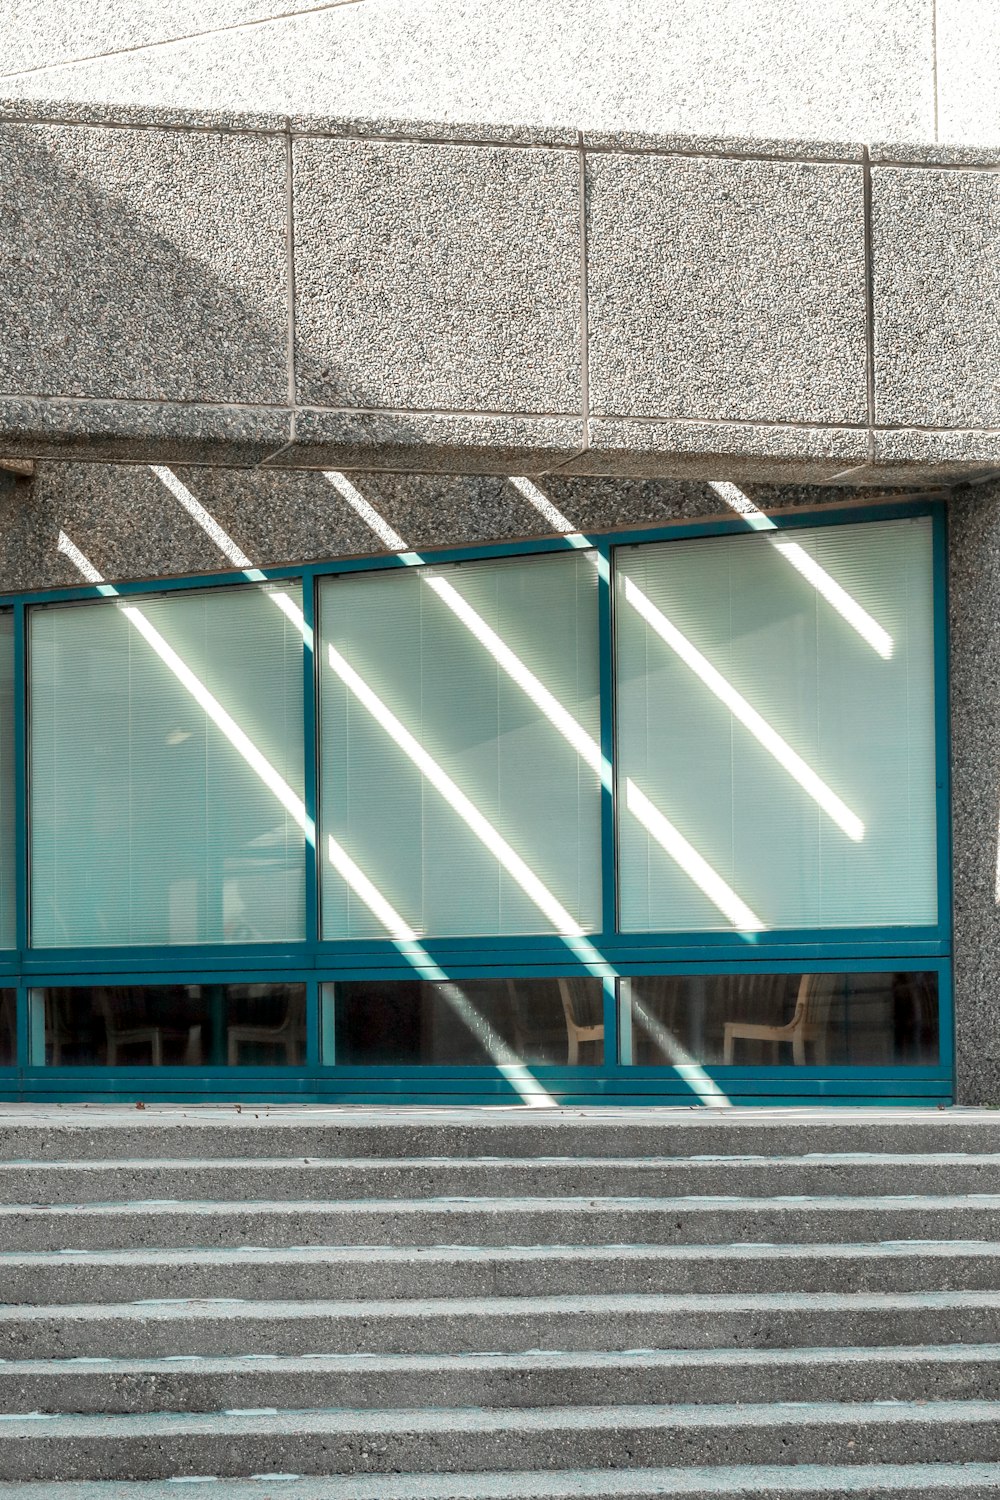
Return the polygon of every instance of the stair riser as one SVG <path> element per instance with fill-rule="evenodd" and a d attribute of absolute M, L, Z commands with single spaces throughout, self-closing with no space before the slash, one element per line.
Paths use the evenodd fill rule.
<path fill-rule="evenodd" d="M 951 1476 L 929 1484 L 924 1478 L 901 1483 L 897 1469 L 890 1470 L 888 1479 L 847 1485 L 840 1478 L 844 1469 L 807 1470 L 809 1484 L 801 1484 L 801 1472 L 755 1468 L 727 1470 L 723 1488 L 682 1472 L 680 1489 L 674 1470 L 667 1479 L 662 1471 L 576 1474 L 566 1486 L 560 1474 L 534 1472 L 502 1477 L 499 1491 L 490 1476 L 446 1476 L 415 1481 L 411 1476 L 365 1478 L 285 1481 L 270 1488 L 257 1481 L 224 1480 L 201 1487 L 201 1500 L 399 1500 L 568 1500 L 662 1500 L 683 1495 L 683 1500 L 818 1500 L 997 1500 L 997 1482 L 970 1479 L 964 1466 L 951 1470 Z M 94 1484 L 10 1484 L 0 1481 L 0 1500 L 180 1500 L 176 1483 L 151 1481 L 130 1485 L 107 1481 Z"/>
<path fill-rule="evenodd" d="M 861 1312 L 773 1311 L 554 1313 L 469 1314 L 414 1316 L 357 1315 L 353 1316 L 248 1317 L 236 1312 L 165 1317 L 101 1318 L 78 1320 L 4 1318 L 0 1325 L 0 1359 L 143 1358 L 193 1354 L 238 1357 L 255 1354 L 522 1352 L 529 1349 L 594 1350 L 884 1346 L 1000 1342 L 1000 1304 L 994 1308 L 885 1310 Z"/>
<path fill-rule="evenodd" d="M 413 1157 L 623 1157 L 721 1155 L 780 1155 L 792 1149 L 796 1154 L 831 1152 L 926 1152 L 1000 1151 L 1000 1119 L 962 1121 L 907 1117 L 849 1118 L 842 1123 L 784 1119 L 758 1122 L 676 1119 L 653 1122 L 610 1116 L 603 1120 L 584 1119 L 569 1113 L 549 1119 L 476 1120 L 445 1123 L 383 1115 L 362 1123 L 277 1123 L 244 1110 L 199 1124 L 164 1122 L 161 1118 L 105 1120 L 96 1112 L 84 1125 L 5 1122 L 0 1133 L 0 1159 L 12 1162 L 159 1158 L 204 1160 L 214 1157 L 390 1158 Z"/>
<path fill-rule="evenodd" d="M 503 1205 L 489 1209 L 464 1204 L 439 1208 L 328 1210 L 320 1206 L 290 1206 L 288 1211 L 266 1212 L 240 1206 L 215 1214 L 192 1213 L 188 1208 L 129 1208 L 98 1213 L 37 1209 L 0 1215 L 0 1250 L 34 1251 L 247 1246 L 270 1248 L 310 1245 L 460 1245 L 619 1244 L 846 1243 L 952 1238 L 994 1240 L 1000 1238 L 1000 1207 L 894 1207 L 875 1210 L 860 1200 L 855 1207 L 830 1208 L 817 1201 L 758 1208 L 749 1199 L 702 1208 L 619 1207 L 599 1204 L 593 1208 L 568 1206 L 529 1212 Z"/>
<path fill-rule="evenodd" d="M 465 1472 L 526 1468 L 546 1470 L 674 1465 L 684 1467 L 773 1462 L 777 1454 L 785 1464 L 1000 1461 L 1000 1431 L 995 1423 L 962 1424 L 943 1431 L 939 1425 L 880 1423 L 801 1426 L 643 1428 L 625 1424 L 610 1430 L 575 1423 L 557 1431 L 468 1431 L 335 1433 L 289 1432 L 280 1423 L 261 1418 L 258 1431 L 239 1435 L 184 1432 L 179 1418 L 177 1432 L 133 1441 L 116 1436 L 57 1438 L 46 1436 L 44 1419 L 38 1422 L 37 1435 L 0 1441 L 0 1479 L 163 1478 L 188 1474 L 238 1476 L 250 1473 L 349 1474 L 415 1472 Z"/>
<path fill-rule="evenodd" d="M 264 1300 L 299 1300 L 340 1298 L 401 1299 L 422 1297 L 537 1296 L 593 1292 L 597 1288 L 606 1293 L 884 1292 L 982 1290 L 1000 1290 L 1000 1257 L 899 1257 L 868 1261 L 852 1258 L 786 1258 L 685 1260 L 662 1265 L 649 1261 L 631 1261 L 624 1256 L 594 1261 L 569 1257 L 552 1263 L 512 1264 L 492 1260 L 430 1264 L 416 1260 L 403 1264 L 299 1265 L 282 1263 L 197 1265 L 93 1266 L 67 1258 L 56 1266 L 0 1266 L 2 1297 L 7 1304 L 44 1305 L 98 1304 L 159 1298 L 242 1297 Z"/>
<path fill-rule="evenodd" d="M 201 1374 L 197 1370 L 170 1368 L 154 1374 L 102 1373 L 100 1369 L 10 1376 L 0 1366 L 0 1412 L 106 1413 L 205 1412 L 262 1407 L 290 1410 L 325 1408 L 451 1408 L 471 1405 L 504 1409 L 581 1405 L 753 1402 L 765 1390 L 772 1401 L 796 1401 L 807 1390 L 815 1400 L 1000 1400 L 1000 1364 L 981 1362 L 918 1363 L 903 1359 L 870 1367 L 823 1362 L 741 1368 L 728 1365 L 674 1369 L 539 1371 L 353 1372 L 347 1375 L 298 1371 L 286 1374 L 250 1368 L 236 1373 Z"/>
<path fill-rule="evenodd" d="M 440 1162 L 432 1164 L 398 1165 L 288 1162 L 279 1165 L 194 1163 L 179 1165 L 38 1166 L 0 1164 L 0 1203 L 74 1204 L 92 1202 L 170 1199 L 237 1202 L 407 1199 L 446 1196 L 496 1197 L 569 1196 L 800 1195 L 804 1194 L 885 1195 L 987 1193 L 996 1192 L 1000 1168 L 995 1162 L 915 1165 L 849 1163 L 833 1165 L 770 1163 L 751 1164 L 660 1163 L 641 1165 L 611 1162 L 606 1165 L 550 1164 L 517 1161 L 501 1163 Z"/>

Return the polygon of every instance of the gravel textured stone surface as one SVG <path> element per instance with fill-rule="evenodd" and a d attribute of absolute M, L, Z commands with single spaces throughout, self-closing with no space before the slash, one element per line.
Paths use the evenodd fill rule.
<path fill-rule="evenodd" d="M 302 402 L 329 406 L 559 412 L 580 411 L 580 331 L 579 164 L 574 152 L 421 145 L 405 143 L 306 140 L 295 145 L 297 383 Z"/>
<path fill-rule="evenodd" d="M 282 143 L 270 138 L 205 133 L 4 124 L 0 129 L 0 315 L 5 333 L 0 349 L 0 389 L 18 395 L 50 395 L 155 401 L 268 402 L 284 399 L 288 387 L 285 261 L 285 161 Z"/>
<path fill-rule="evenodd" d="M 1000 291 L 1000 260 L 996 252 L 996 226 L 1000 212 L 1000 177 L 989 171 L 880 169 L 873 170 L 873 264 L 875 312 L 875 387 L 878 423 L 936 427 L 995 427 L 1000 425 L 1000 326 L 994 312 Z"/>
<path fill-rule="evenodd" d="M 866 410 L 863 185 L 860 167 L 610 154 L 588 157 L 588 268 L 591 410 L 600 415 L 818 422 L 865 422 Z"/>

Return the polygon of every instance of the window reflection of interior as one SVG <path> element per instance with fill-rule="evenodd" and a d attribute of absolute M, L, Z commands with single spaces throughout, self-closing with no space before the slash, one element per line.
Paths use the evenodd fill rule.
<path fill-rule="evenodd" d="M 707 1066 L 833 1066 L 932 1065 L 938 1062 L 938 986 L 935 972 L 879 972 L 875 973 L 806 974 L 672 975 L 638 978 L 622 983 L 623 1053 L 636 1065 L 671 1065 L 674 1043 Z"/>
<path fill-rule="evenodd" d="M 337 1064 L 364 1066 L 432 1065 L 443 1066 L 489 1065 L 497 1036 L 525 1064 L 600 1065 L 604 1057 L 603 985 L 590 977 L 463 979 L 461 988 L 482 1023 L 482 1034 L 449 1003 L 446 984 L 417 980 L 340 982 L 330 987 L 334 996 L 335 1056 Z"/>
<path fill-rule="evenodd" d="M 16 1062 L 16 992 L 12 989 L 0 991 L 0 1066 L 13 1066 Z"/>
<path fill-rule="evenodd" d="M 45 1024 L 45 1062 L 52 1066 L 296 1066 L 305 1062 L 305 987 L 300 984 L 249 983 L 142 986 L 104 985 L 50 988 L 43 993 Z"/>

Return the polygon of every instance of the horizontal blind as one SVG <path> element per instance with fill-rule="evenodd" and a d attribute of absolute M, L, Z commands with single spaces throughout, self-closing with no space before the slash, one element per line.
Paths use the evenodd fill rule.
<path fill-rule="evenodd" d="M 14 698 L 14 643 L 12 610 L 0 611 L 0 948 L 15 948 L 16 942 L 15 889 L 16 849 Z"/>
<path fill-rule="evenodd" d="M 932 541 L 928 517 L 645 545 L 616 549 L 616 769 L 619 834 L 621 927 L 628 931 L 691 931 L 736 928 L 828 928 L 934 924 L 937 918 L 934 722 Z"/>
<path fill-rule="evenodd" d="M 301 589 L 285 584 L 38 608 L 30 614 L 31 872 L 31 938 L 36 947 L 294 940 L 304 936 L 304 808 Z"/>
<path fill-rule="evenodd" d="M 597 577 L 591 553 L 359 573 L 325 581 L 320 586 L 322 932 L 327 939 L 383 936 L 392 928 L 433 936 L 550 933 L 554 930 L 593 930 L 600 925 L 600 814 Z"/>

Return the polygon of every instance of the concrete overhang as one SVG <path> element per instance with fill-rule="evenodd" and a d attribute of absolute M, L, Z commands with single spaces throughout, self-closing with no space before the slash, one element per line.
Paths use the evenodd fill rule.
<path fill-rule="evenodd" d="M 183 37 L 184 16 L 100 0 L 79 39 L 65 37 L 53 26 L 12 32 L 0 119 L 0 453 L 12 459 L 61 458 L 299 468 L 690 477 L 859 485 L 970 481 L 1000 470 L 1000 256 L 1000 136 L 988 103 L 991 47 L 1000 55 L 1000 14 L 972 0 L 830 0 L 830 5 L 650 0 L 512 0 L 501 21 L 486 0 L 371 0 L 273 16 L 264 0 L 214 0 L 202 36 Z M 943 129 L 961 144 L 934 144 Z"/>

